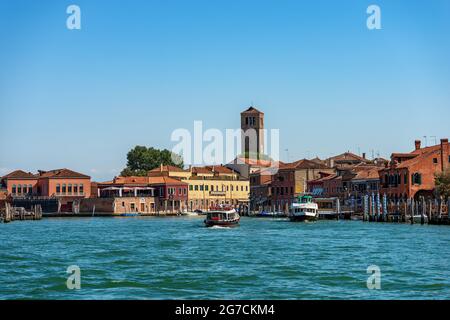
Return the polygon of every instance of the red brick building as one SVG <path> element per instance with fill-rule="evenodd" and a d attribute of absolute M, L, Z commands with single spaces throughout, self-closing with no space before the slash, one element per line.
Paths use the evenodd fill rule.
<path fill-rule="evenodd" d="M 441 143 L 438 145 L 422 148 L 420 139 L 415 141 L 415 150 L 409 153 L 392 153 L 389 165 L 385 168 L 379 171 L 381 185 L 380 189 L 381 193 L 386 194 L 393 199 L 404 199 L 422 196 L 433 196 L 435 188 L 435 174 L 447 170 L 450 166 L 449 144 L 448 139 L 441 139 Z"/>
<path fill-rule="evenodd" d="M 43 171 L 41 170 L 36 174 L 19 170 L 14 171 L 2 177 L 1 182 L 7 190 L 8 194 L 14 197 L 57 197 L 69 201 L 73 199 L 90 197 L 91 191 L 91 184 L 90 177 L 86 175 L 67 169 L 55 169 L 57 170 Z"/>

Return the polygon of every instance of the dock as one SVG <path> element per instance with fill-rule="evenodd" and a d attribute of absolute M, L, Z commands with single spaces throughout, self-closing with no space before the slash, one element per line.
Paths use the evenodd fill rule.
<path fill-rule="evenodd" d="M 23 207 L 13 207 L 10 203 L 6 203 L 4 209 L 0 213 L 0 222 L 7 223 L 18 220 L 42 220 L 42 209 L 40 205 L 33 206 L 31 210 L 27 210 Z"/>

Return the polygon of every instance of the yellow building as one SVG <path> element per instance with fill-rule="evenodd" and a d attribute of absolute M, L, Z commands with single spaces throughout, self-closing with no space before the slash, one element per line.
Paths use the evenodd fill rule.
<path fill-rule="evenodd" d="M 214 205 L 227 204 L 237 207 L 248 206 L 250 186 L 248 180 L 233 180 L 226 177 L 222 177 L 216 176 L 212 177 L 208 177 L 191 176 L 189 179 L 181 180 L 188 183 L 188 211 L 201 210 L 206 210 Z"/>
<path fill-rule="evenodd" d="M 168 166 L 163 165 L 150 171 L 148 176 L 167 176 L 188 183 L 188 196 L 187 207 L 188 211 L 201 210 L 206 210 L 212 206 L 216 205 L 225 204 L 231 205 L 245 210 L 248 206 L 250 190 L 249 179 L 242 179 L 239 173 L 223 166 L 190 167 L 186 170 L 173 166 Z"/>

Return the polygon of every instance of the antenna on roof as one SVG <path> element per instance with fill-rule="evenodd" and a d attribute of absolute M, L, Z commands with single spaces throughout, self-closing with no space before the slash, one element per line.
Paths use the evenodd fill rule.
<path fill-rule="evenodd" d="M 436 136 L 431 136 L 429 137 L 434 139 L 434 145 L 437 145 L 437 141 Z"/>

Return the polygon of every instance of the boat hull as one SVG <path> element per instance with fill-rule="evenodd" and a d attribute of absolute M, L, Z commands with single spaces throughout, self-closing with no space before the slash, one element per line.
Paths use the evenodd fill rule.
<path fill-rule="evenodd" d="M 313 215 L 292 215 L 288 218 L 290 218 L 290 221 L 296 222 L 311 221 L 315 221 L 317 220 L 317 216 Z"/>
<path fill-rule="evenodd" d="M 212 227 L 216 226 L 225 227 L 234 227 L 239 225 L 239 220 L 227 221 L 209 220 L 205 220 L 204 222 L 206 227 Z"/>

